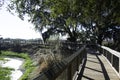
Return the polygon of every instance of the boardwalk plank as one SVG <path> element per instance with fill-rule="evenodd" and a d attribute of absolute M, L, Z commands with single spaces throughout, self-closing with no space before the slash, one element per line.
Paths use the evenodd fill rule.
<path fill-rule="evenodd" d="M 81 78 L 81 74 L 79 74 L 79 76 L 77 80 L 120 80 L 120 79 L 113 69 L 108 62 L 103 56 L 103 55 L 98 54 L 94 52 L 90 53 L 88 50 L 89 53 L 87 54 L 87 58 L 84 70 Z"/>

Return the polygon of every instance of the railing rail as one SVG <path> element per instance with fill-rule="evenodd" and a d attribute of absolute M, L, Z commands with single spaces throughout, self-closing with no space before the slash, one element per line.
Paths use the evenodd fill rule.
<path fill-rule="evenodd" d="M 81 68 L 80 65 L 83 64 L 86 59 L 86 50 L 84 45 L 82 48 L 72 55 L 58 63 L 46 71 L 47 72 L 42 73 L 32 80 L 74 80 L 75 76 L 76 73 L 79 72 L 80 68 Z"/>
<path fill-rule="evenodd" d="M 107 47 L 103 46 L 99 46 L 99 48 L 100 50 L 110 63 L 113 67 L 117 74 L 120 76 L 120 52 L 118 52 Z"/>

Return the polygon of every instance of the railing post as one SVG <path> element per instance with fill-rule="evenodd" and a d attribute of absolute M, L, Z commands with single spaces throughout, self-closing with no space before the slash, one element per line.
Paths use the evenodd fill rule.
<path fill-rule="evenodd" d="M 105 54 L 105 53 L 103 48 L 102 47 L 103 55 Z"/>
<path fill-rule="evenodd" d="M 72 80 L 72 65 L 70 64 L 67 71 L 67 80 Z"/>
<path fill-rule="evenodd" d="M 77 56 L 77 71 L 79 71 L 79 56 Z"/>
<path fill-rule="evenodd" d="M 113 55 L 113 66 L 116 70 L 119 74 L 119 58 L 115 55 Z"/>
<path fill-rule="evenodd" d="M 120 74 L 120 56 L 119 58 L 119 76 Z"/>
<path fill-rule="evenodd" d="M 111 63 L 113 66 L 113 54 L 111 54 Z"/>
<path fill-rule="evenodd" d="M 105 56 L 107 59 L 107 51 L 105 49 Z"/>
<path fill-rule="evenodd" d="M 82 53 L 84 56 L 82 57 L 86 59 L 87 57 L 87 53 L 85 48 Z M 82 58 L 82 60 L 83 60 L 83 59 Z"/>

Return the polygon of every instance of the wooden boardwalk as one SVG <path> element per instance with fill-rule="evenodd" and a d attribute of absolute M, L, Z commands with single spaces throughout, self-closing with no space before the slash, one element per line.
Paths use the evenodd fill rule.
<path fill-rule="evenodd" d="M 78 79 L 76 80 L 120 80 L 120 79 L 111 66 L 108 62 L 103 55 L 100 54 L 95 51 L 88 50 L 87 57 L 87 59 L 84 64 L 81 72 L 79 75 Z"/>

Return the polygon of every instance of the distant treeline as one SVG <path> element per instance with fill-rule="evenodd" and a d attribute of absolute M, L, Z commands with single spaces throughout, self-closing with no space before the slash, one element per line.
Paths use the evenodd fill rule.
<path fill-rule="evenodd" d="M 9 39 L 11 38 L 2 39 L 1 37 L 0 42 L 0 43 L 4 43 L 15 44 L 29 44 L 33 43 L 38 44 L 38 43 L 42 43 L 44 42 L 40 39 L 28 39 L 30 40 L 22 39 Z"/>

